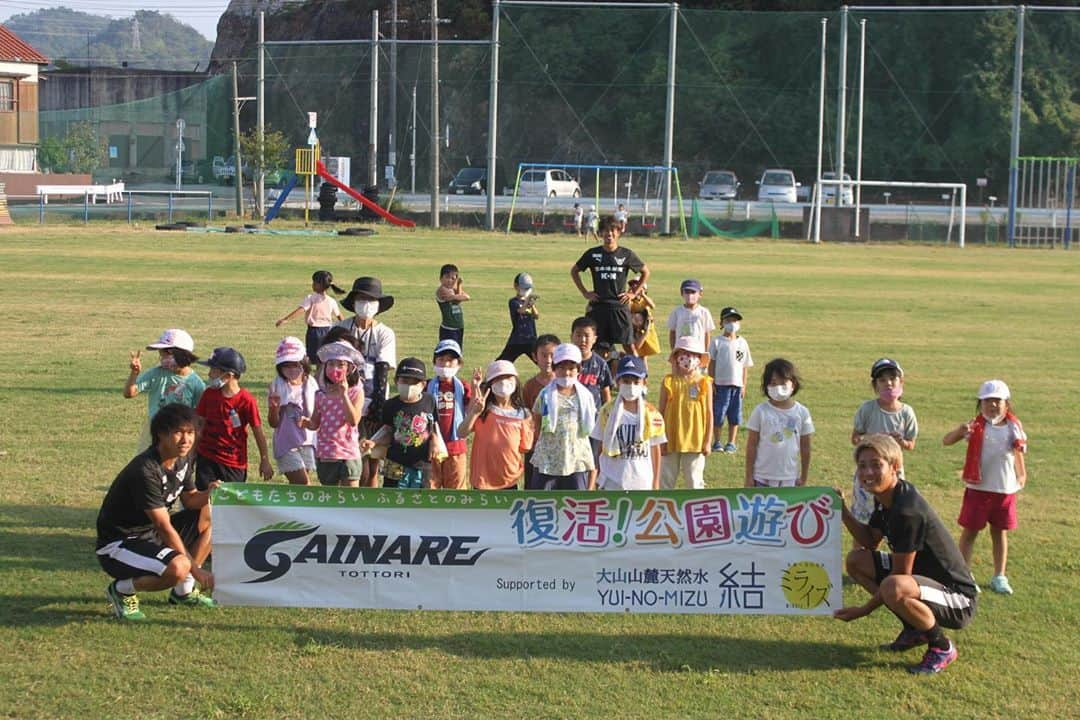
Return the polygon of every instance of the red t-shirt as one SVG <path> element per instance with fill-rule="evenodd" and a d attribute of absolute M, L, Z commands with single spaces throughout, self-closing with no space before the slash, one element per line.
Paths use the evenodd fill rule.
<path fill-rule="evenodd" d="M 219 388 L 206 388 L 196 408 L 197 414 L 204 419 L 204 426 L 200 434 L 197 449 L 199 455 L 228 467 L 247 468 L 247 426 L 260 427 L 261 423 L 256 399 L 245 389 L 241 388 L 237 394 L 227 399 Z"/>
<path fill-rule="evenodd" d="M 452 427 L 454 419 L 454 392 L 453 387 L 454 379 L 447 379 L 439 378 L 438 391 L 435 395 L 439 428 L 446 445 L 448 455 L 461 455 L 467 452 L 467 439 L 461 439 L 450 441 L 449 439 L 452 435 Z M 463 388 L 463 398 L 460 410 L 463 417 L 467 410 L 472 397 L 472 387 L 466 382 L 462 382 Z"/>

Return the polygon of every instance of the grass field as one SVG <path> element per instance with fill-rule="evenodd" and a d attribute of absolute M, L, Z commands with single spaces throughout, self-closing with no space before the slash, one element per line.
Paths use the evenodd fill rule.
<path fill-rule="evenodd" d="M 398 352 L 429 359 L 438 324 L 433 295 L 441 262 L 457 262 L 473 300 L 466 305 L 466 366 L 485 364 L 499 351 L 509 330 L 505 307 L 516 271 L 531 271 L 540 297 L 540 329 L 565 335 L 583 305 L 567 274 L 584 245 L 572 237 L 382 230 L 373 238 L 307 238 L 182 234 L 93 225 L 89 228 L 9 228 L 0 233 L 0 656 L 0 716 L 21 718 L 594 717 L 1057 717 L 1077 709 L 1080 544 L 1075 453 L 1080 372 L 1080 254 L 910 246 L 812 246 L 788 243 L 626 239 L 653 270 L 652 292 L 663 318 L 678 300 L 678 281 L 692 275 L 704 282 L 706 306 L 736 305 L 745 315 L 744 330 L 759 369 L 775 355 L 795 360 L 806 380 L 799 398 L 815 417 L 811 484 L 848 485 L 851 475 L 849 434 L 854 410 L 870 393 L 867 368 L 880 355 L 897 357 L 907 372 L 906 399 L 919 413 L 920 445 L 907 456 L 907 472 L 952 528 L 960 502 L 963 447 L 942 448 L 941 435 L 974 414 L 974 389 L 989 376 L 1007 380 L 1030 438 L 1029 483 L 1020 500 L 1021 527 L 1012 536 L 1009 572 L 1016 596 L 982 595 L 974 624 L 956 635 L 961 659 L 940 677 L 915 678 L 902 671 L 918 654 L 895 658 L 875 649 L 896 634 L 896 621 L 883 610 L 848 626 L 826 618 L 508 614 L 223 608 L 203 615 L 165 605 L 164 593 L 142 598 L 150 623 L 132 628 L 112 620 L 102 593 L 107 581 L 92 554 L 96 512 L 107 486 L 133 452 L 146 402 L 121 398 L 129 350 L 142 347 L 171 325 L 189 329 L 201 353 L 228 343 L 245 353 L 250 371 L 243 381 L 264 404 L 275 345 L 285 329 L 302 337 L 302 320 L 279 330 L 273 324 L 306 293 L 312 270 L 331 269 L 346 288 L 356 275 L 376 274 L 398 301 L 384 319 L 398 334 Z M 706 474 L 711 487 L 741 484 L 743 455 L 711 457 Z M 989 540 L 980 536 L 974 571 L 984 588 L 990 575 Z M 847 586 L 846 601 L 863 602 L 863 590 Z"/>

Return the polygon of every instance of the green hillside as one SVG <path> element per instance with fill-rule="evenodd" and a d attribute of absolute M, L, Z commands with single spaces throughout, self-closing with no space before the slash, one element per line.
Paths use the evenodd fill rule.
<path fill-rule="evenodd" d="M 120 66 L 127 62 L 127 67 L 178 70 L 193 70 L 197 64 L 202 70 L 206 67 L 213 44 L 193 28 L 166 14 L 148 11 L 138 11 L 130 18 L 113 19 L 60 7 L 12 16 L 5 25 L 57 64 L 108 66 Z"/>

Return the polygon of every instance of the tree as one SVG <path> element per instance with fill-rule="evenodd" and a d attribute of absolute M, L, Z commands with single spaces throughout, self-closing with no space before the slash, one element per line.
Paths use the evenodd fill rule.
<path fill-rule="evenodd" d="M 91 173 L 106 163 L 107 154 L 105 138 L 99 136 L 90 122 L 79 122 L 69 126 L 67 134 L 61 138 L 51 137 L 43 139 L 39 146 L 38 160 L 39 166 L 52 172 Z"/>
<path fill-rule="evenodd" d="M 243 161 L 251 168 L 253 178 L 286 168 L 293 148 L 287 138 L 281 131 L 275 130 L 268 124 L 264 128 L 263 153 L 260 157 L 257 127 L 241 134 L 240 141 L 240 150 Z"/>

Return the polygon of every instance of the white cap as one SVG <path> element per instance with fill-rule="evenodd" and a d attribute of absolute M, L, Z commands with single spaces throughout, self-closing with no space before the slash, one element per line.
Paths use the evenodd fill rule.
<path fill-rule="evenodd" d="M 194 343 L 192 338 L 186 331 L 176 328 L 171 328 L 164 331 L 155 343 L 149 344 L 145 349 L 154 350 L 176 348 L 184 350 L 190 353 L 194 352 Z"/>
<path fill-rule="evenodd" d="M 579 365 L 582 363 L 582 357 L 580 349 L 575 345 L 568 343 L 564 343 L 557 346 L 553 354 L 553 359 L 552 363 L 554 367 L 563 362 L 571 361 Z"/>
<path fill-rule="evenodd" d="M 505 360 L 496 360 L 489 364 L 486 369 L 485 376 L 485 382 L 491 382 L 495 377 L 506 376 L 511 376 L 518 377 L 518 373 L 515 366 L 512 362 Z"/>
<path fill-rule="evenodd" d="M 992 379 L 982 383 L 978 391 L 977 398 L 980 400 L 991 398 L 1006 400 L 1011 397 L 1009 388 L 1004 381 L 997 379 Z"/>
<path fill-rule="evenodd" d="M 304 344 L 300 339 L 293 336 L 287 336 L 282 339 L 276 349 L 275 356 L 275 365 L 290 362 L 296 362 L 303 363 L 306 359 L 306 349 Z"/>

